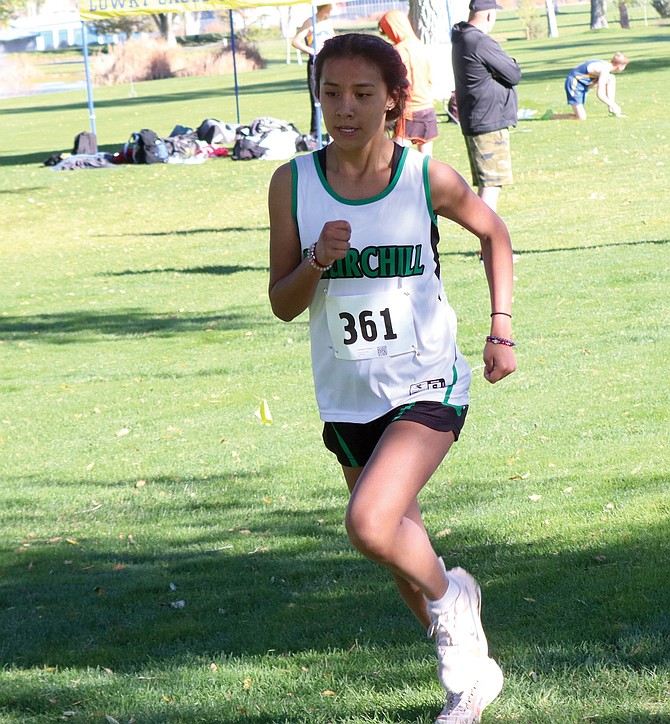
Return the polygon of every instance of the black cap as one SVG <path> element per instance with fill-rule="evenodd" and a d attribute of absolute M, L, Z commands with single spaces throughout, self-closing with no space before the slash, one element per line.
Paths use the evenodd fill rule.
<path fill-rule="evenodd" d="M 473 12 L 486 11 L 494 9 L 500 10 L 504 8 L 495 1 L 497 0 L 471 0 L 469 7 L 469 11 Z"/>

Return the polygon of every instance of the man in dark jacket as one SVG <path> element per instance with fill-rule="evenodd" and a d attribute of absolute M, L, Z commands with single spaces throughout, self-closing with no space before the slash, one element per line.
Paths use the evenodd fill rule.
<path fill-rule="evenodd" d="M 515 60 L 507 55 L 496 42 L 488 36 L 494 26 L 498 9 L 503 9 L 493 0 L 471 0 L 468 21 L 455 24 L 452 33 L 452 57 L 459 122 L 466 142 L 474 186 L 478 186 L 478 194 L 487 205 L 495 211 L 502 186 L 512 184 L 512 175 L 509 133 L 509 127 L 517 124 L 517 95 L 515 87 L 520 82 L 521 72 Z"/>

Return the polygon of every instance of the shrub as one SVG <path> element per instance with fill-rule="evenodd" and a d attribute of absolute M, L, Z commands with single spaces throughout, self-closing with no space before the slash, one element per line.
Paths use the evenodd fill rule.
<path fill-rule="evenodd" d="M 179 70 L 178 75 L 183 76 L 192 76 L 215 75 L 232 73 L 234 68 L 231 47 L 221 47 L 213 51 L 204 51 L 196 54 L 192 53 L 188 55 L 188 65 Z M 253 46 L 241 42 L 236 45 L 236 62 L 238 70 L 255 70 L 264 68 L 266 64 L 257 49 Z"/>
<path fill-rule="evenodd" d="M 92 70 L 93 82 L 99 85 L 108 85 L 128 82 L 169 78 L 175 75 L 171 68 L 177 63 L 176 55 L 181 51 L 177 48 L 169 48 L 163 40 L 142 39 L 144 40 L 130 40 L 122 44 L 109 46 L 107 53 L 100 53 L 95 56 Z"/>
<path fill-rule="evenodd" d="M 6 54 L 0 60 L 0 64 L 2 79 L 2 90 L 9 93 L 18 92 L 30 86 L 31 83 L 38 75 L 35 67 L 36 63 L 36 59 L 26 54 Z"/>
<path fill-rule="evenodd" d="M 144 40 L 130 40 L 123 44 L 110 46 L 107 53 L 96 55 L 93 66 L 93 81 L 99 85 L 103 85 L 169 78 L 179 76 L 213 75 L 233 72 L 232 51 L 228 48 L 216 48 L 215 50 L 187 51 L 180 47 L 169 47 L 163 39 Z M 240 43 L 236 50 L 236 62 L 239 70 L 254 70 L 265 66 L 263 59 L 254 47 Z"/>
<path fill-rule="evenodd" d="M 535 39 L 545 37 L 547 33 L 546 23 L 532 0 L 519 0 L 518 7 L 519 17 L 525 29 L 527 39 Z"/>

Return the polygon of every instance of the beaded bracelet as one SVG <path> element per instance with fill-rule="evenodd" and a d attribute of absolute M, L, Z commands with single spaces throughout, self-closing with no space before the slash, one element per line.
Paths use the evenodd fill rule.
<path fill-rule="evenodd" d="M 307 259 L 309 264 L 315 269 L 319 271 L 324 272 L 330 269 L 332 265 L 332 263 L 326 266 L 320 264 L 316 257 L 316 241 L 308 249 Z"/>
<path fill-rule="evenodd" d="M 495 336 L 486 336 L 486 342 L 489 342 L 495 345 L 502 345 L 510 347 L 515 347 L 515 342 L 506 338 L 499 337 Z"/>
<path fill-rule="evenodd" d="M 503 312 L 492 312 L 490 315 L 491 319 L 493 316 L 500 315 L 505 316 L 511 319 L 512 317 L 513 316 L 509 313 Z"/>

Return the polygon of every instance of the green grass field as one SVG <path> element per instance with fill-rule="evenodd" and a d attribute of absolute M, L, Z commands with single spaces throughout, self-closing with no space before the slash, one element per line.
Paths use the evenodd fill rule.
<path fill-rule="evenodd" d="M 41 162 L 55 151 L 70 150 L 75 133 L 89 128 L 85 94 L 80 91 L 0 100 L 0 269 L 0 724 L 90 723 L 151 724 L 363 724 L 395 722 L 430 723 L 443 704 L 432 646 L 396 596 L 388 575 L 353 551 L 344 531 L 345 488 L 338 466 L 322 445 L 311 379 L 306 316 L 286 325 L 272 317 L 267 300 L 268 251 L 267 185 L 277 162 L 211 159 L 201 166 L 126 166 L 110 169 L 54 173 Z M 484 714 L 484 722 L 533 724 L 670 722 L 669 274 L 670 28 L 654 14 L 644 26 L 641 7 L 632 8 L 633 30 L 588 31 L 588 6 L 577 6 L 558 16 L 560 38 L 526 42 L 512 13 L 502 13 L 495 34 L 522 66 L 521 108 L 564 110 L 563 78 L 577 62 L 623 50 L 633 59 L 617 85 L 626 119 L 609 118 L 604 105 L 589 97 L 587 122 L 522 120 L 512 137 L 516 185 L 503 191 L 500 205 L 517 253 L 514 318 L 520 369 L 501 384 L 490 387 L 476 370 L 469 418 L 461 438 L 421 497 L 427 525 L 446 564 L 468 567 L 481 582 L 490 648 L 507 675 L 503 694 Z M 166 135 L 176 123 L 194 126 L 208 116 L 236 122 L 232 77 L 149 82 L 94 90 L 99 145 L 110 152 L 145 126 Z M 477 368 L 489 322 L 485 278 L 475 259 L 476 239 L 442 222 L 441 258 L 447 293 L 458 314 L 460 348 Z M 308 126 L 305 66 L 284 64 L 282 41 L 267 44 L 268 69 L 241 75 L 241 120 L 270 115 Z M 442 115 L 435 155 L 468 176 L 460 130 Z M 254 414 L 266 399 L 274 422 L 265 426 Z"/>

